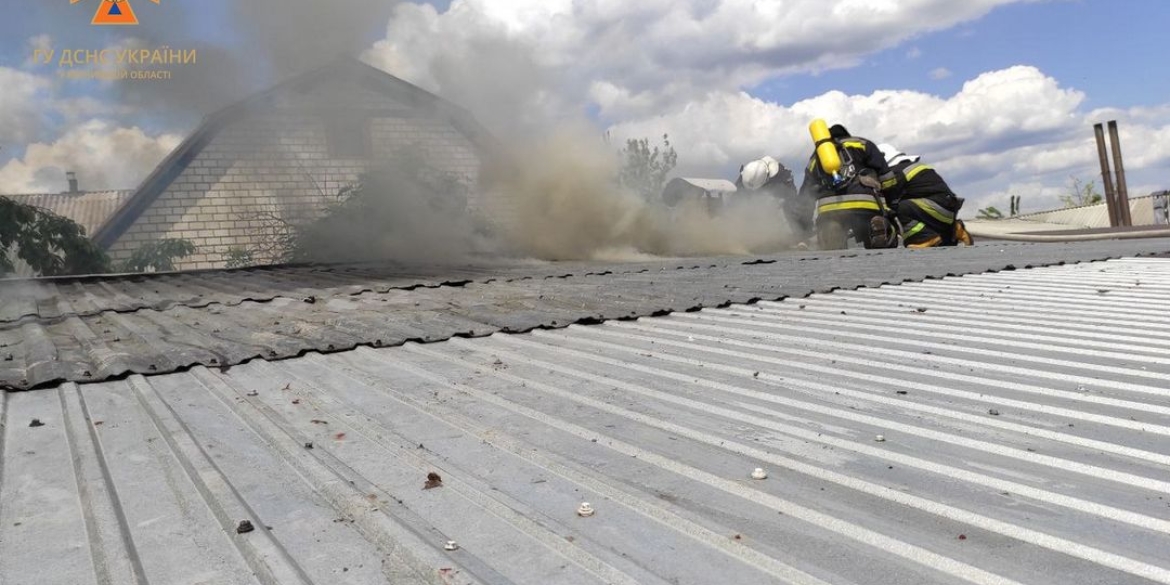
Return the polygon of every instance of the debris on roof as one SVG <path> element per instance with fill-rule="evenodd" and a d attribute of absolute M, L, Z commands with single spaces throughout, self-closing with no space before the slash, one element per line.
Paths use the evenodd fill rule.
<path fill-rule="evenodd" d="M 3 474 L 0 484 L 0 581 L 7 583 L 581 583 L 797 583 L 810 585 L 872 583 L 1170 583 L 1169 443 L 1170 315 L 1164 301 L 1170 288 L 1170 260 L 1128 259 L 928 280 L 630 321 L 335 353 L 119 379 L 1 395 Z M 1022 262 L 1056 250 L 1067 259 L 1118 252 L 1125 243 L 1108 248 L 1020 246 L 941 254 L 952 263 Z M 150 333 L 166 348 L 213 342 L 186 336 L 168 311 L 196 311 L 183 305 L 136 323 L 135 334 Z M 766 274 L 727 263 L 668 281 L 746 282 Z M 803 264 L 854 272 L 853 284 L 875 274 L 845 260 L 778 259 L 768 267 L 777 274 Z M 364 332 L 346 297 L 321 296 L 313 308 L 334 307 L 330 328 Z M 670 271 L 593 277 L 634 291 Z M 566 296 L 589 277 L 526 282 L 537 290 L 554 282 L 565 303 L 583 302 L 584 294 Z M 929 264 L 932 254 L 882 256 L 891 274 L 910 259 Z M 795 269 L 789 282 L 799 294 L 822 285 Z M 419 489 L 433 475 L 443 489 Z M 33 344 L 52 345 L 51 337 L 32 335 Z"/>
<path fill-rule="evenodd" d="M 921 252 L 907 250 L 784 254 L 747 261 L 733 257 L 660 261 L 630 264 L 535 264 L 489 270 L 457 269 L 405 273 L 401 267 L 300 267 L 176 274 L 0 281 L 0 294 L 6 301 L 0 309 L 0 387 L 25 389 L 67 381 L 94 382 L 136 373 L 155 374 L 177 371 L 196 365 L 227 367 L 254 359 L 286 359 L 314 351 L 329 353 L 361 347 L 395 346 L 410 341 L 433 342 L 448 339 L 633 318 L 867 286 L 979 272 L 1102 259 L 1138 253 L 1170 251 L 1170 240 L 1140 243 L 1100 242 L 1069 246 L 1015 245 L 944 249 Z"/>

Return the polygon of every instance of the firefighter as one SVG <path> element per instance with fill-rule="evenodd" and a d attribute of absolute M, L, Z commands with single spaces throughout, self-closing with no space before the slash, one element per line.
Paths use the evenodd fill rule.
<path fill-rule="evenodd" d="M 882 191 L 896 187 L 896 179 L 877 146 L 864 138 L 852 136 L 847 129 L 839 124 L 826 129 L 823 121 L 817 120 L 809 127 L 818 148 L 810 158 L 800 190 L 799 199 L 802 203 L 807 217 L 811 218 L 814 208 L 816 214 L 815 225 L 820 249 L 839 249 L 847 247 L 850 234 L 867 248 L 889 248 L 898 246 L 897 230 Z M 834 159 L 831 163 L 823 158 Z"/>
<path fill-rule="evenodd" d="M 920 157 L 905 154 L 891 144 L 881 144 L 879 148 L 897 179 L 898 185 L 889 192 L 891 207 L 895 208 L 902 230 L 904 245 L 909 248 L 924 248 L 940 246 L 973 245 L 973 239 L 966 230 L 963 222 L 956 217 L 964 201 L 953 192 L 936 170 L 920 161 Z"/>
<path fill-rule="evenodd" d="M 777 200 L 788 224 L 799 240 L 807 239 L 812 232 L 811 217 L 804 217 L 798 205 L 797 191 L 791 171 L 773 157 L 766 156 L 747 163 L 740 168 L 740 172 L 735 184 L 739 191 L 767 195 Z"/>

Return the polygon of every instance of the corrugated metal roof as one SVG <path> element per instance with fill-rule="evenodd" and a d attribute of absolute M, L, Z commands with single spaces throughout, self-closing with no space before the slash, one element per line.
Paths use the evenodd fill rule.
<path fill-rule="evenodd" d="M 679 178 L 678 180 L 702 189 L 707 191 L 716 192 L 733 192 L 737 191 L 736 185 L 732 182 L 725 179 L 689 178 Z"/>
<path fill-rule="evenodd" d="M 1108 210 L 1104 202 L 1097 204 L 1025 214 L 1015 218 L 1025 222 L 1039 224 L 1038 230 L 1042 230 L 1045 224 L 1057 224 L 1065 227 L 1072 226 L 1083 228 L 1101 228 L 1110 226 Z M 1153 196 L 1134 197 L 1129 200 L 1133 225 L 1151 225 L 1155 224 L 1153 213 Z"/>
<path fill-rule="evenodd" d="M 256 358 L 285 359 L 311 351 L 334 352 L 361 346 L 384 347 L 403 343 L 562 327 L 575 323 L 631 318 L 804 295 L 811 293 L 968 273 L 1170 251 L 1170 239 L 1133 242 L 1097 242 L 1074 245 L 1013 245 L 947 249 L 785 254 L 748 260 L 739 257 L 658 261 L 629 264 L 579 264 L 443 270 L 398 274 L 392 269 L 300 268 L 165 275 L 0 282 L 0 387 L 26 388 L 66 381 L 93 382 L 135 373 L 157 374 L 199 365 L 225 367 Z"/>
<path fill-rule="evenodd" d="M 1015 218 L 996 220 L 979 220 L 966 223 L 967 230 L 977 239 L 991 239 L 1003 241 L 1028 241 L 1035 242 L 1044 241 L 1059 242 L 1082 241 L 1092 239 L 1141 239 L 1153 237 L 1165 237 L 1170 234 L 1170 226 L 1162 225 L 1139 225 L 1120 227 L 1085 228 L 1064 224 L 1040 222 Z"/>
<path fill-rule="evenodd" d="M 662 200 L 669 206 L 674 206 L 687 199 L 706 197 L 711 196 L 724 197 L 734 194 L 737 190 L 735 183 L 722 179 L 686 178 L 673 178 L 664 187 L 661 194 Z"/>
<path fill-rule="evenodd" d="M 1170 583 L 1170 352 L 1170 260 L 1119 261 L 967 276 L 594 326 L 304 357 L 275 363 L 256 361 L 223 372 L 196 367 L 187 372 L 5 394 L 0 509 L 0 581 L 7 583 L 613 583 L 986 584 Z M 443 486 L 424 490 L 428 473 L 441 474 Z M 592 503 L 595 515 L 578 517 L 580 503 Z M 749 478 L 756 467 L 767 470 L 767 480 Z M 242 519 L 257 529 L 237 534 Z"/>
<path fill-rule="evenodd" d="M 87 234 L 91 235 L 105 223 L 123 203 L 129 199 L 133 192 L 128 190 L 114 191 L 91 191 L 75 193 L 41 194 L 9 194 L 0 195 L 20 203 L 50 210 L 54 213 L 72 220 L 85 228 Z"/>

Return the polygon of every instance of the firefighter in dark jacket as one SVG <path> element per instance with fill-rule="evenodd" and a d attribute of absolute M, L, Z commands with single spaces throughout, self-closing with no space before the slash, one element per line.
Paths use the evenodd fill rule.
<path fill-rule="evenodd" d="M 800 190 L 799 198 L 809 218 L 815 209 L 815 221 L 818 241 L 820 249 L 841 249 L 847 247 L 850 234 L 867 248 L 885 248 L 896 247 L 898 242 L 896 227 L 890 220 L 892 216 L 882 191 L 896 187 L 896 180 L 879 148 L 867 139 L 853 136 L 842 125 L 835 125 L 828 129 L 829 137 L 819 140 L 817 146 L 830 141 L 835 145 L 840 163 L 839 171 L 832 173 L 826 171 L 817 152 L 811 155 Z"/>
<path fill-rule="evenodd" d="M 791 171 L 773 157 L 767 156 L 747 163 L 741 167 L 736 183 L 737 190 L 746 193 L 765 195 L 777 200 L 790 228 L 796 233 L 797 239 L 802 240 L 807 238 L 812 232 L 811 216 L 806 218 L 800 212 L 797 191 Z"/>
<path fill-rule="evenodd" d="M 890 144 L 881 144 L 879 148 L 898 181 L 898 186 L 889 191 L 891 206 L 895 208 L 902 230 L 904 245 L 909 248 L 924 248 L 940 246 L 973 245 L 973 240 L 957 215 L 964 201 L 953 192 L 936 170 L 920 161 L 920 157 L 905 154 Z"/>

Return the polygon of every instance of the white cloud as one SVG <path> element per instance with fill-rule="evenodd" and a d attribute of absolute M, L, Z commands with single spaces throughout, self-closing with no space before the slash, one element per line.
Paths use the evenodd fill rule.
<path fill-rule="evenodd" d="M 0 107 L 0 145 L 20 144 L 38 137 L 46 122 L 45 117 L 44 102 L 49 96 L 52 85 L 48 79 L 21 70 L 5 67 L 0 67 Z"/>
<path fill-rule="evenodd" d="M 46 33 L 29 38 L 27 41 L 27 52 L 26 65 L 36 65 L 35 57 L 43 51 L 46 52 L 52 49 L 52 37 Z"/>
<path fill-rule="evenodd" d="M 827 4 L 818 0 L 594 0 L 455 0 L 445 12 L 426 4 L 400 3 L 387 28 L 387 38 L 374 44 L 363 57 L 371 63 L 467 106 L 488 126 L 506 136 L 593 112 L 617 138 L 669 135 L 680 151 L 679 173 L 727 176 L 744 161 L 769 153 L 798 168 L 808 154 L 807 122 L 816 116 L 842 122 L 860 134 L 919 152 L 938 165 L 956 188 L 973 201 L 997 196 L 1008 185 L 1040 181 L 1033 200 L 1055 200 L 1049 192 L 1067 182 L 1069 175 L 1095 176 L 1096 162 L 1090 125 L 1096 115 L 1123 119 L 1125 143 L 1144 146 L 1126 157 L 1127 166 L 1140 176 L 1168 157 L 1170 108 L 1084 113 L 1085 95 L 1030 66 L 1010 67 L 968 79 L 954 96 L 940 96 L 913 90 L 883 89 L 858 96 L 833 91 L 788 105 L 770 102 L 742 91 L 766 80 L 859 65 L 865 57 L 925 33 L 968 23 L 1013 0 L 876 2 L 871 0 L 844 0 Z M 909 59 L 921 57 L 921 49 L 909 47 L 904 55 Z M 941 67 L 930 74 L 938 80 L 952 73 Z"/>
<path fill-rule="evenodd" d="M 0 168 L 0 192 L 14 193 L 51 192 L 63 191 L 65 187 L 64 174 L 68 169 L 76 172 L 82 189 L 89 190 L 134 188 L 181 140 L 180 136 L 173 134 L 148 135 L 137 127 L 123 128 L 101 120 L 90 120 L 74 127 L 50 143 L 35 143 L 28 146 L 23 157 L 9 161 Z"/>
<path fill-rule="evenodd" d="M 583 97 L 602 91 L 602 115 L 612 119 L 644 115 L 699 97 L 712 90 L 732 90 L 758 83 L 776 75 L 850 67 L 870 52 L 891 47 L 918 34 L 943 29 L 982 16 L 995 7 L 1021 0 L 973 0 L 961 3 L 944 0 L 896 2 L 841 0 L 828 7 L 819 0 L 599 0 L 587 3 L 574 0 L 455 0 L 444 13 L 427 4 L 401 3 L 396 9 L 385 38 L 365 53 L 366 60 L 408 80 L 461 101 L 475 101 L 474 93 L 463 91 L 459 78 L 444 74 L 444 62 L 475 62 L 477 73 L 503 75 L 508 82 L 522 72 L 528 94 L 513 93 L 521 98 L 543 97 L 542 107 L 573 105 Z M 529 57 L 527 62 L 491 57 L 502 44 Z M 559 104 L 548 95 L 567 96 L 568 104 Z"/>
<path fill-rule="evenodd" d="M 1090 177 L 1098 174 L 1090 124 L 1105 115 L 1123 120 L 1123 141 L 1136 150 L 1126 155 L 1127 165 L 1140 180 L 1155 181 L 1149 174 L 1170 155 L 1170 107 L 1083 113 L 1086 95 L 1027 65 L 987 72 L 965 82 L 956 95 L 940 96 L 912 90 L 883 89 L 858 96 L 833 91 L 789 105 L 770 102 L 744 92 L 742 88 L 787 75 L 856 66 L 869 54 L 892 47 L 924 33 L 968 23 L 1013 0 L 880 2 L 871 0 L 646 0 L 639 2 L 612 0 L 455 0 L 444 13 L 424 4 L 401 3 L 388 26 L 387 36 L 364 54 L 369 62 L 464 104 L 496 130 L 500 120 L 527 119 L 529 126 L 592 109 L 618 138 L 669 135 L 680 151 L 680 174 L 727 176 L 744 161 L 768 153 L 799 169 L 808 155 L 807 122 L 817 116 L 844 123 L 857 133 L 926 155 L 973 204 L 1006 195 L 1008 188 L 1031 190 L 1030 204 L 1054 202 L 1071 175 Z M 953 75 L 941 67 L 929 73 L 936 80 Z M 921 57 L 920 48 L 906 48 L 906 59 Z"/>
<path fill-rule="evenodd" d="M 788 104 L 769 102 L 742 89 L 786 76 L 857 66 L 867 56 L 927 33 L 971 22 L 1000 5 L 1029 0 L 906 0 L 899 2 L 869 0 L 651 0 L 454 0 L 445 12 L 427 4 L 399 3 L 385 35 L 362 55 L 368 62 L 465 105 L 504 138 L 592 113 L 611 129 L 615 139 L 669 135 L 681 154 L 679 173 L 727 177 L 743 161 L 769 153 L 797 169 L 808 157 L 807 122 L 816 116 L 842 122 L 859 134 L 926 156 L 974 206 L 1012 192 L 1025 196 L 1025 209 L 1052 200 L 1071 175 L 1093 177 L 1097 171 L 1091 124 L 1099 120 L 1120 119 L 1131 184 L 1159 184 L 1155 171 L 1170 164 L 1170 106 L 1082 111 L 1087 96 L 1032 67 L 1018 66 L 984 73 L 966 81 L 955 95 L 944 96 L 890 87 L 855 96 L 833 91 Z M 80 172 L 87 188 L 134 186 L 179 138 L 169 134 L 154 136 L 104 120 L 125 118 L 88 99 L 53 99 L 49 81 L 17 70 L 0 68 L 0 84 L 19 90 L 0 94 L 0 142 L 38 140 L 23 157 L 0 168 L 0 191 L 60 189 L 59 173 L 68 165 Z M 38 113 L 47 109 L 74 123 L 55 140 L 46 140 Z M 127 150 L 127 164 L 113 161 L 112 144 Z M 923 55 L 918 47 L 902 47 L 908 60 Z M 930 74 L 938 79 L 951 72 L 941 67 Z"/>
<path fill-rule="evenodd" d="M 133 188 L 181 140 L 178 135 L 166 133 L 149 136 L 139 128 L 116 122 L 136 113 L 132 108 L 115 100 L 102 99 L 102 93 L 70 95 L 65 90 L 68 83 L 28 70 L 0 67 L 0 144 L 0 193 L 53 192 L 65 190 L 65 170 L 76 171 L 83 189 Z M 45 34 L 28 39 L 28 51 L 51 49 L 52 39 Z M 100 89 L 109 87 L 103 82 L 93 86 Z M 74 82 L 68 89 L 79 89 Z"/>
<path fill-rule="evenodd" d="M 806 126 L 816 116 L 844 124 L 853 132 L 880 142 L 892 142 L 904 151 L 919 154 L 936 166 L 958 192 L 968 198 L 968 211 L 1011 193 L 1024 195 L 1027 209 L 1059 206 L 1058 194 L 1065 193 L 1070 176 L 1092 179 L 1099 174 L 1091 123 L 1106 116 L 1119 119 L 1126 166 L 1134 181 L 1155 181 L 1151 174 L 1170 163 L 1170 107 L 1083 113 L 1079 108 L 1086 98 L 1081 92 L 1060 86 L 1055 80 L 1032 67 L 1020 66 L 986 73 L 965 83 L 959 92 L 946 98 L 915 91 L 878 91 L 864 96 L 831 92 L 788 106 L 765 101 L 742 92 L 712 92 L 697 100 L 655 116 L 629 120 L 615 125 L 612 130 L 616 138 L 660 135 L 668 131 L 679 150 L 682 173 L 726 177 L 742 162 L 767 154 L 780 158 L 786 165 L 799 171 L 812 149 Z"/>

